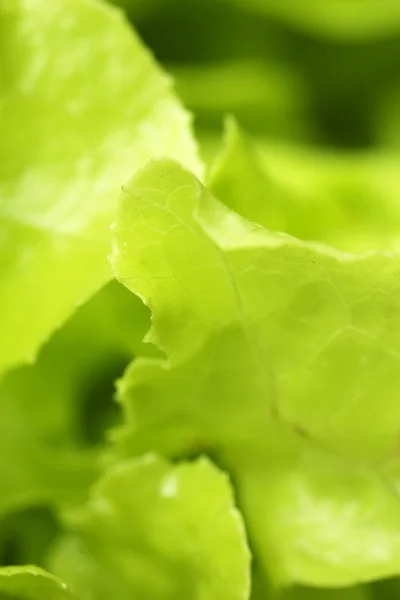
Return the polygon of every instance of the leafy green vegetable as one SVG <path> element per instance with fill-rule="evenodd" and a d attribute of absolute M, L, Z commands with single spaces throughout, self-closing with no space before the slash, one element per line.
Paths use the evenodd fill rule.
<path fill-rule="evenodd" d="M 398 291 L 399 261 L 395 254 L 379 252 L 354 255 L 273 232 L 238 217 L 209 194 L 193 176 L 171 162 L 159 162 L 148 167 L 125 188 L 114 232 L 113 268 L 123 284 L 146 300 L 153 313 L 153 326 L 148 337 L 167 353 L 167 359 L 140 359 L 131 365 L 118 388 L 128 422 L 117 435 L 120 453 L 127 456 L 153 449 L 171 455 L 208 451 L 218 455 L 236 477 L 244 513 L 258 554 L 272 577 L 282 583 L 294 582 L 317 585 L 347 585 L 399 572 L 400 514 L 397 495 L 398 466 L 397 462 L 400 410 L 398 402 Z M 380 398 L 379 419 L 375 399 Z"/>
<path fill-rule="evenodd" d="M 301 239 L 327 242 L 337 247 L 350 251 L 383 250 L 397 248 L 400 228 L 398 159 L 396 155 L 380 153 L 357 153 L 341 154 L 317 152 L 305 149 L 281 146 L 246 136 L 233 119 L 227 119 L 223 149 L 211 166 L 209 178 L 210 190 L 230 208 L 241 215 L 268 228 L 289 233 Z"/>
<path fill-rule="evenodd" d="M 396 0 L 189 0 L 0 0 L 0 455 L 0 599 L 9 600 L 132 600 L 396 600 L 400 591 L 400 416 L 398 367 L 400 356 L 400 181 L 398 165 L 398 58 L 400 49 L 399 8 Z M 196 136 L 209 169 L 204 176 L 184 104 L 194 112 Z M 148 49 L 176 80 L 176 91 Z M 226 123 L 221 149 L 221 124 Z"/>
<path fill-rule="evenodd" d="M 21 362 L 33 360 L 40 345 L 64 322 L 77 306 L 88 298 L 111 277 L 106 258 L 108 251 L 108 229 L 121 185 L 132 172 L 151 158 L 169 156 L 176 158 L 199 173 L 201 169 L 190 133 L 188 117 L 171 91 L 171 82 L 161 71 L 117 10 L 92 0 L 1 0 L 0 5 L 0 221 L 0 329 L 1 333 L 0 372 Z"/>
<path fill-rule="evenodd" d="M 250 559 L 242 520 L 234 505 L 231 489 L 226 476 L 218 471 L 206 458 L 192 463 L 171 466 L 165 460 L 150 455 L 137 460 L 119 464 L 97 485 L 87 505 L 70 519 L 75 535 L 66 538 L 55 551 L 52 563 L 53 569 L 73 584 L 82 600 L 93 598 L 100 600 L 113 597 L 123 600 L 134 597 L 151 599 L 196 598 L 200 600 L 244 600 L 248 598 L 250 585 L 249 572 Z"/>
<path fill-rule="evenodd" d="M 104 442 L 104 431 L 113 424 L 115 413 L 113 380 L 120 376 L 124 368 L 136 353 L 152 355 L 152 348 L 141 341 L 149 325 L 148 311 L 139 300 L 115 282 L 106 286 L 87 303 L 80 308 L 68 322 L 42 349 L 35 364 L 21 367 L 7 374 L 0 387 L 0 451 L 2 456 L 12 456 L 12 462 L 2 461 L 0 465 L 0 514 L 7 510 L 55 501 L 62 503 L 81 500 L 86 495 L 87 489 L 98 473 L 100 448 L 93 449 L 88 446 Z"/>
<path fill-rule="evenodd" d="M 66 584 L 39 568 L 27 566 L 28 567 L 9 567 L 0 569 L 0 596 L 1 600 L 72 600 L 75 598 L 69 590 Z"/>

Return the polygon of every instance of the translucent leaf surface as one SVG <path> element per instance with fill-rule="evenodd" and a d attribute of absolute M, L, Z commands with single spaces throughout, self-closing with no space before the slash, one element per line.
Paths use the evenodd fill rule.
<path fill-rule="evenodd" d="M 0 371 L 20 362 L 32 360 L 40 344 L 86 299 L 111 277 L 107 263 L 108 231 L 121 185 L 133 171 L 155 157 L 171 156 L 196 170 L 201 170 L 189 129 L 188 117 L 172 93 L 170 80 L 162 73 L 117 9 L 93 0 L 1 0 L 0 5 L 0 316 L 1 341 Z"/>
<path fill-rule="evenodd" d="M 208 451 L 215 454 L 235 474 L 240 498 L 258 556 L 278 582 L 343 586 L 400 572 L 400 514 L 397 495 L 399 422 L 400 418 L 398 373 L 400 350 L 399 284 L 400 260 L 393 252 L 346 253 L 268 230 L 244 220 L 213 198 L 190 173 L 167 161 L 148 167 L 125 190 L 114 232 L 113 268 L 122 282 L 146 300 L 153 313 L 153 327 L 148 337 L 167 353 L 168 361 L 140 359 L 129 368 L 119 387 L 128 422 L 117 437 L 122 454 L 131 455 L 155 448 L 173 456 Z"/>
<path fill-rule="evenodd" d="M 250 558 L 241 517 L 234 506 L 231 489 L 226 476 L 218 471 L 207 459 L 201 459 L 196 462 L 172 466 L 166 461 L 150 455 L 140 459 L 119 464 L 99 483 L 86 507 L 72 518 L 70 524 L 75 533 L 61 543 L 52 560 L 53 569 L 71 582 L 82 600 L 90 599 L 105 600 L 111 597 L 127 600 L 133 597 L 164 600 L 180 598 L 197 598 L 201 600 L 246 600 L 249 596 L 250 578 L 249 569 Z"/>

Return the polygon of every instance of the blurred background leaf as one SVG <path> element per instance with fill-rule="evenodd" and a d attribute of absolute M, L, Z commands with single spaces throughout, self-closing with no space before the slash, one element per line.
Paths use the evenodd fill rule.
<path fill-rule="evenodd" d="M 398 73 L 400 65 L 400 4 L 394 0 L 299 0 L 142 0 L 113 0 L 123 7 L 157 57 L 176 76 L 177 88 L 188 107 L 194 111 L 200 130 L 221 129 L 221 112 L 233 112 L 245 129 L 264 133 L 269 136 L 337 147 L 370 147 L 383 142 L 381 118 L 389 115 L 387 98 L 398 97 Z"/>

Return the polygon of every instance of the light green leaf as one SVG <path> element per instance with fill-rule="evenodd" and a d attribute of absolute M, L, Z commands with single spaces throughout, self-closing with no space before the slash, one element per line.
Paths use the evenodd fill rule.
<path fill-rule="evenodd" d="M 273 174 L 269 175 L 267 167 L 261 160 L 255 145 L 250 142 L 239 127 L 235 119 L 231 117 L 226 119 L 223 144 L 222 149 L 210 166 L 209 187 L 212 192 L 231 209 L 248 219 L 275 230 L 288 232 L 287 215 L 287 207 L 283 203 L 288 202 L 283 193 L 279 194 L 279 186 L 274 184 Z"/>
<path fill-rule="evenodd" d="M 125 188 L 114 230 L 113 268 L 122 283 L 145 300 L 153 312 L 153 327 L 148 337 L 167 353 L 167 360 L 141 359 L 131 365 L 119 385 L 119 397 L 125 408 L 127 424 L 116 436 L 121 454 L 131 456 L 153 448 L 173 456 L 210 451 L 234 474 L 259 560 L 278 582 L 344 586 L 400 572 L 400 520 L 397 459 L 400 415 L 398 374 L 400 354 L 400 260 L 397 254 L 378 252 L 355 255 L 273 232 L 242 219 L 212 197 L 193 176 L 169 161 L 151 165 Z"/>
<path fill-rule="evenodd" d="M 0 596 L 1 600 L 73 600 L 75 597 L 69 590 L 66 584 L 39 568 L 32 566 L 14 567 L 0 568 Z"/>
<path fill-rule="evenodd" d="M 67 538 L 56 551 L 52 561 L 53 569 L 72 583 L 82 599 L 106 600 L 112 597 L 127 600 L 133 597 L 164 600 L 180 598 L 197 598 L 201 600 L 244 600 L 249 597 L 250 577 L 249 569 L 250 559 L 242 520 L 234 505 L 231 489 L 227 477 L 216 469 L 207 459 L 172 466 L 165 460 L 149 455 L 138 460 L 120 463 L 100 481 L 86 507 L 72 517 L 71 524 L 76 536 Z"/>
<path fill-rule="evenodd" d="M 267 585 L 258 577 L 259 571 L 257 570 L 252 575 L 252 591 L 251 600 L 375 600 L 370 585 L 363 585 L 343 587 L 335 587 L 329 588 L 296 586 L 283 589 L 274 589 Z"/>
<path fill-rule="evenodd" d="M 223 148 L 210 168 L 209 185 L 212 192 L 230 208 L 241 215 L 270 229 L 282 231 L 305 240 L 323 241 L 345 250 L 362 251 L 373 249 L 391 249 L 398 244 L 400 225 L 400 180 L 398 172 L 398 159 L 397 155 L 374 152 L 340 153 L 274 144 L 261 139 L 247 137 L 233 119 L 227 119 Z"/>
<path fill-rule="evenodd" d="M 0 370 L 34 358 L 41 343 L 85 300 L 111 277 L 107 262 L 108 246 L 108 231 L 121 185 L 133 171 L 155 157 L 171 156 L 199 172 L 201 168 L 190 132 L 188 116 L 172 93 L 170 80 L 162 73 L 117 9 L 92 0 L 0 0 L 0 229 L 0 325 L 1 337 Z"/>
<path fill-rule="evenodd" d="M 399 472 L 388 474 L 385 468 L 375 469 L 353 461 L 345 461 L 314 450 L 306 445 L 297 447 L 297 456 L 283 457 L 284 451 L 276 444 L 274 461 L 273 447 L 266 454 L 261 452 L 250 467 L 249 454 L 247 466 L 237 455 L 232 462 L 236 468 L 236 481 L 240 491 L 241 505 L 251 535 L 254 550 L 265 570 L 277 584 L 292 581 L 306 585 L 327 586 L 345 586 L 379 579 L 399 572 L 400 546 L 399 542 L 400 520 L 398 493 Z"/>

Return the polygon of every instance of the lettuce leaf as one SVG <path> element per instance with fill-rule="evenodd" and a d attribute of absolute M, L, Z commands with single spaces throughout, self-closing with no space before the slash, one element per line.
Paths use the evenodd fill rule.
<path fill-rule="evenodd" d="M 163 459 L 149 455 L 139 459 L 118 464 L 97 484 L 87 505 L 68 519 L 73 533 L 64 539 L 55 550 L 51 561 L 52 569 L 73 585 L 82 600 L 94 598 L 101 600 L 117 597 L 122 600 L 134 597 L 152 599 L 197 598 L 201 600 L 247 600 L 250 590 L 250 557 L 242 520 L 235 506 L 228 478 L 204 458 L 195 462 L 173 466 Z"/>
<path fill-rule="evenodd" d="M 400 229 L 398 157 L 394 154 L 372 151 L 340 153 L 317 148 L 296 147 L 269 142 L 265 139 L 248 136 L 232 117 L 225 122 L 225 133 L 222 149 L 210 166 L 208 184 L 212 192 L 230 208 L 244 217 L 273 230 L 283 231 L 301 239 L 326 242 L 344 250 L 365 251 L 372 249 L 391 249 L 396 247 Z"/>
<path fill-rule="evenodd" d="M 133 171 L 155 157 L 171 156 L 200 173 L 201 169 L 190 132 L 189 117 L 171 91 L 171 81 L 162 72 L 117 10 L 94 0 L 0 0 L 0 59 L 2 66 L 0 77 L 0 279 L 0 327 L 1 333 L 0 372 L 19 363 L 33 360 L 40 345 L 67 319 L 77 306 L 89 297 L 111 278 L 107 257 L 109 241 L 108 227 L 112 220 L 120 186 Z"/>
<path fill-rule="evenodd" d="M 397 253 L 376 251 L 355 255 L 267 230 L 238 216 L 211 196 L 194 176 L 169 161 L 152 164 L 125 188 L 114 230 L 113 268 L 120 281 L 145 300 L 153 314 L 153 325 L 147 337 L 166 353 L 167 359 L 139 359 L 129 367 L 119 386 L 119 397 L 124 407 L 127 424 L 115 435 L 121 456 L 130 456 L 154 449 L 171 456 L 208 452 L 217 457 L 233 474 L 257 557 L 278 584 L 300 583 L 308 585 L 343 586 L 399 573 L 400 541 L 400 513 L 398 505 L 398 449 L 400 409 L 398 399 L 399 323 L 399 287 L 400 261 Z"/>
<path fill-rule="evenodd" d="M 77 503 L 85 499 L 88 488 L 98 475 L 106 430 L 120 419 L 114 400 L 114 380 L 121 376 L 125 367 L 136 353 L 158 355 L 150 346 L 141 342 L 150 321 L 149 312 L 140 300 L 115 281 L 106 286 L 75 312 L 73 316 L 42 348 L 34 365 L 25 365 L 7 373 L 0 386 L 0 455 L 12 458 L 0 462 L 0 514 L 32 505 Z"/>
<path fill-rule="evenodd" d="M 2 600 L 73 600 L 75 597 L 69 590 L 66 584 L 39 568 L 32 566 L 24 567 L 9 567 L 0 569 L 0 593 Z"/>

